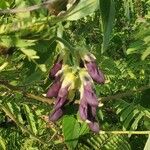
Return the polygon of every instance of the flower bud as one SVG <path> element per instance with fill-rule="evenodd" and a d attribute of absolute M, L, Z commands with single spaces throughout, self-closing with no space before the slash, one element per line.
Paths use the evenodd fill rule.
<path fill-rule="evenodd" d="M 88 108 L 86 101 L 85 100 L 81 100 L 80 103 L 79 108 L 79 112 L 80 116 L 83 121 L 86 121 L 88 117 L 88 113 L 87 106 Z"/>
<path fill-rule="evenodd" d="M 58 97 L 57 98 L 57 99 L 55 103 L 54 109 L 56 110 L 62 107 L 66 104 L 68 100 L 67 99 L 63 97 L 64 98 Z"/>
<path fill-rule="evenodd" d="M 49 89 L 46 95 L 46 97 L 51 98 L 55 97 L 55 99 L 58 95 L 58 93 L 62 83 L 61 84 L 60 78 L 61 77 L 57 78 L 56 78 L 54 82 L 50 88 Z"/>
<path fill-rule="evenodd" d="M 63 79 L 61 80 L 63 80 L 60 88 L 59 89 L 59 93 L 57 90 L 57 98 L 55 102 L 54 109 L 54 110 L 51 116 L 50 115 L 50 119 L 51 121 L 55 121 L 57 120 L 63 115 L 63 111 L 62 110 L 64 106 L 68 101 L 67 97 L 69 92 L 69 90 L 74 88 L 74 80 L 75 76 L 74 73 L 70 72 L 70 69 L 68 72 L 68 68 L 66 72 L 66 69 L 65 69 L 63 73 L 63 77 L 62 77 Z"/>
<path fill-rule="evenodd" d="M 57 121 L 58 119 L 62 117 L 63 113 L 63 110 L 60 108 L 56 110 L 49 116 L 49 120 L 53 122 Z"/>
<path fill-rule="evenodd" d="M 82 84 L 80 90 L 81 96 L 80 94 L 81 99 L 86 99 L 86 101 L 89 105 L 94 106 L 98 106 L 98 101 L 95 93 L 94 92 L 93 87 L 93 83 L 91 79 L 91 78 L 86 71 L 82 69 L 79 74 L 80 78 L 80 79 L 82 82 Z"/>
<path fill-rule="evenodd" d="M 95 82 L 100 83 L 104 83 L 105 81 L 104 75 L 100 69 L 98 67 L 95 60 L 95 56 L 93 54 L 89 53 L 85 55 L 84 54 L 83 60 L 85 64 L 85 68 L 86 67 L 89 74 Z"/>
<path fill-rule="evenodd" d="M 90 122 L 88 125 L 91 130 L 92 131 L 96 133 L 99 133 L 100 128 L 98 123 L 96 122 Z"/>
<path fill-rule="evenodd" d="M 93 83 L 90 77 L 86 71 L 82 69 L 79 73 L 80 79 L 82 81 L 80 91 L 81 92 L 80 96 L 80 100 L 79 113 L 82 120 L 87 122 L 88 123 L 90 128 L 92 131 L 97 133 L 99 130 L 99 126 L 97 122 L 96 121 L 96 110 L 98 106 L 98 101 L 96 95 L 93 90 Z"/>
<path fill-rule="evenodd" d="M 59 55 L 58 55 L 50 71 L 49 76 L 53 78 L 54 78 L 58 71 L 61 70 L 63 62 L 63 59 L 59 57 L 61 56 Z"/>

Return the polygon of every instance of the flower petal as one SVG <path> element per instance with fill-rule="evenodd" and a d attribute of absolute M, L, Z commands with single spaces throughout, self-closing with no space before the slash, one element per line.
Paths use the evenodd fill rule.
<path fill-rule="evenodd" d="M 56 110 L 62 107 L 66 104 L 68 100 L 66 98 L 62 98 L 58 97 L 57 98 L 54 108 Z"/>
<path fill-rule="evenodd" d="M 59 90 L 61 86 L 61 82 L 58 80 L 59 81 L 55 81 L 49 89 L 46 95 L 46 97 L 50 98 L 55 97 L 56 98 L 58 94 Z"/>
<path fill-rule="evenodd" d="M 92 87 L 89 86 L 89 84 L 86 84 L 84 87 L 84 91 L 83 98 L 86 99 L 87 103 L 92 106 L 98 106 L 98 101 L 96 95 L 93 90 Z"/>
<path fill-rule="evenodd" d="M 96 81 L 98 83 L 104 83 L 105 81 L 104 75 L 100 69 L 99 71 L 97 64 L 96 66 L 96 62 L 89 62 L 85 61 L 85 65 L 88 71 L 88 72 L 95 82 Z"/>
<path fill-rule="evenodd" d="M 99 124 L 96 122 L 91 122 L 87 125 L 89 125 L 89 127 L 91 130 L 92 131 L 96 133 L 99 133 L 100 129 Z"/>
<path fill-rule="evenodd" d="M 69 86 L 64 86 L 66 87 L 61 87 L 58 94 L 58 98 L 59 97 L 63 98 L 61 97 L 67 97 L 68 91 Z"/>
<path fill-rule="evenodd" d="M 63 113 L 62 109 L 58 109 L 52 113 L 49 117 L 49 120 L 53 122 L 57 121 L 58 119 L 62 117 Z"/>
<path fill-rule="evenodd" d="M 63 59 L 59 60 L 59 54 L 58 56 L 53 65 L 53 66 L 50 71 L 49 76 L 50 77 L 55 77 L 56 74 L 62 67 L 63 60 L 61 60 Z"/>
<path fill-rule="evenodd" d="M 79 110 L 79 112 L 80 116 L 83 121 L 87 120 L 87 116 L 88 118 L 87 113 L 88 115 L 87 108 L 87 104 L 80 103 Z"/>
<path fill-rule="evenodd" d="M 95 122 L 96 113 L 97 107 L 92 106 L 88 105 L 88 118 L 87 119 L 93 122 L 94 120 Z"/>

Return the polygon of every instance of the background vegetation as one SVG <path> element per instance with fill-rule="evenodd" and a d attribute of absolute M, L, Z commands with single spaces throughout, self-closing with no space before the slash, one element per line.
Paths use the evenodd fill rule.
<path fill-rule="evenodd" d="M 65 12 L 59 11 L 59 15 L 55 16 L 44 7 L 33 11 L 29 11 L 19 12 L 24 8 L 41 3 L 41 0 L 1 0 L 0 3 L 0 149 L 5 150 L 32 150 L 63 149 L 85 149 L 120 150 L 150 150 L 150 60 L 150 0 L 106 0 L 80 0 L 73 3 L 73 1 L 69 3 L 70 8 Z M 107 80 L 104 85 L 96 85 L 96 90 L 97 96 L 101 99 L 104 104 L 97 112 L 99 123 L 102 129 L 98 135 L 90 132 L 85 124 L 80 122 L 77 113 L 76 107 L 72 105 L 68 105 L 66 115 L 55 124 L 48 122 L 47 117 L 51 111 L 53 106 L 52 104 L 53 100 L 41 96 L 46 93 L 47 89 L 51 82 L 48 78 L 49 70 L 53 63 L 55 57 L 60 49 L 59 44 L 61 41 L 66 47 L 66 41 L 69 46 L 78 47 L 82 50 L 82 46 L 87 46 L 91 52 L 95 54 L 99 65 L 103 71 Z M 1 11 L 7 9 L 12 9 L 14 8 L 22 8 L 18 11 Z"/>

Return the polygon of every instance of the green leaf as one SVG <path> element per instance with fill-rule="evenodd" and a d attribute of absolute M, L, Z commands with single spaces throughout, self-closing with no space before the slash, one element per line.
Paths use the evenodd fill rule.
<path fill-rule="evenodd" d="M 19 123 L 24 124 L 24 122 L 20 112 L 21 111 L 19 106 L 14 102 L 12 103 L 9 102 L 7 103 L 6 104 L 7 107 L 10 111 L 15 117 Z"/>
<path fill-rule="evenodd" d="M 38 66 L 42 72 L 46 72 L 47 71 L 46 66 L 45 64 L 39 64 Z"/>
<path fill-rule="evenodd" d="M 150 55 L 150 47 L 148 47 L 143 53 L 141 57 L 142 61 L 143 60 L 149 55 Z"/>
<path fill-rule="evenodd" d="M 35 82 L 40 81 L 42 77 L 42 72 L 38 70 L 38 71 L 32 73 L 30 76 L 26 77 L 23 83 L 27 84 Z"/>
<path fill-rule="evenodd" d="M 137 53 L 137 52 L 140 48 L 140 52 L 142 48 L 143 51 L 144 45 L 144 41 L 140 40 L 138 40 L 130 44 L 130 46 L 127 50 L 126 53 L 129 54 Z"/>
<path fill-rule="evenodd" d="M 138 109 L 134 109 L 133 112 L 130 113 L 126 119 L 123 124 L 123 128 L 126 129 L 129 127 L 130 123 L 132 120 L 132 118 L 133 120 L 135 116 L 138 115 L 139 111 Z"/>
<path fill-rule="evenodd" d="M 133 130 L 136 130 L 138 126 L 139 121 L 141 120 L 144 115 L 144 113 L 140 112 L 142 113 L 138 113 L 140 114 L 135 118 L 133 119 L 135 119 L 131 126 L 132 131 Z"/>
<path fill-rule="evenodd" d="M 78 140 L 80 133 L 80 125 L 74 117 L 75 116 L 64 116 L 62 126 L 63 124 L 63 132 L 66 144 L 67 144 L 68 148 L 72 150 L 76 148 L 78 141 Z"/>
<path fill-rule="evenodd" d="M 2 150 L 6 150 L 6 144 L 4 139 L 0 136 L 0 149 Z"/>
<path fill-rule="evenodd" d="M 100 10 L 102 21 L 103 37 L 102 52 L 102 53 L 107 49 L 110 39 L 110 37 L 112 30 L 115 17 L 115 5 L 114 0 L 99 0 L 100 4 Z"/>
<path fill-rule="evenodd" d="M 83 142 L 80 144 L 79 142 L 78 149 L 80 149 L 82 148 L 80 147 L 84 147 L 81 149 L 85 150 L 83 149 L 88 150 L 99 150 L 97 149 L 104 150 L 131 150 L 131 148 L 126 136 L 121 135 L 101 134 L 98 134 L 94 135 L 90 135 L 86 136 L 81 139 Z"/>
<path fill-rule="evenodd" d="M 150 134 L 145 145 L 144 150 L 150 150 Z"/>
<path fill-rule="evenodd" d="M 31 49 L 26 49 L 22 48 L 21 51 L 27 56 L 29 60 L 32 59 L 30 60 L 35 59 L 39 59 L 39 56 L 36 55 L 37 52 L 35 50 Z"/>
<path fill-rule="evenodd" d="M 146 110 L 143 110 L 146 116 L 150 119 L 150 111 Z"/>
<path fill-rule="evenodd" d="M 36 135 L 38 131 L 37 132 L 36 121 L 33 114 L 30 109 L 28 105 L 24 104 L 23 106 L 24 108 L 25 114 L 27 118 L 28 122 L 33 133 Z"/>
<path fill-rule="evenodd" d="M 131 106 L 125 107 L 127 108 L 123 110 L 121 114 L 120 119 L 122 121 L 124 121 L 128 116 L 134 109 L 134 104 L 129 105 Z"/>
<path fill-rule="evenodd" d="M 8 63 L 9 62 L 4 62 L 0 67 L 0 71 L 1 71 L 5 68 L 7 67 Z"/>
<path fill-rule="evenodd" d="M 125 109 L 131 105 L 125 102 L 126 101 L 121 101 L 120 103 L 119 101 L 119 105 L 116 106 L 117 109 L 116 114 L 119 114 L 120 113 Z M 117 101 L 116 104 L 118 104 L 118 103 Z"/>
<path fill-rule="evenodd" d="M 66 19 L 69 20 L 77 20 L 91 14 L 92 13 L 97 9 L 98 5 L 98 0 L 80 0 L 76 7 L 68 14 Z"/>

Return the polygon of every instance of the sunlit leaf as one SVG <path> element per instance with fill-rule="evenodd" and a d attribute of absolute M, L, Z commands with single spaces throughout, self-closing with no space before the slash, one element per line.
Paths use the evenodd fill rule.
<path fill-rule="evenodd" d="M 39 56 L 35 55 L 38 53 L 34 50 L 32 49 L 26 49 L 22 48 L 21 50 L 28 58 L 32 60 L 33 59 L 39 59 Z"/>
<path fill-rule="evenodd" d="M 145 145 L 144 150 L 149 150 L 150 148 L 150 134 Z"/>
<path fill-rule="evenodd" d="M 100 10 L 102 21 L 103 37 L 102 52 L 102 53 L 107 49 L 110 39 L 113 26 L 115 15 L 115 5 L 114 0 L 106 0 L 108 1 L 103 0 L 99 0 L 100 4 Z"/>
<path fill-rule="evenodd" d="M 141 57 L 142 61 L 143 60 L 150 55 L 150 47 L 148 47 L 143 53 Z"/>
<path fill-rule="evenodd" d="M 99 4 L 98 1 L 99 0 L 80 0 L 76 7 L 68 14 L 67 13 L 66 19 L 69 20 L 77 20 L 91 14 L 92 13 L 97 9 Z"/>
<path fill-rule="evenodd" d="M 80 126 L 76 119 L 72 116 L 65 116 L 63 119 L 63 132 L 66 144 L 68 145 L 68 148 L 72 150 L 75 149 L 76 145 L 77 146 L 80 129 Z"/>

